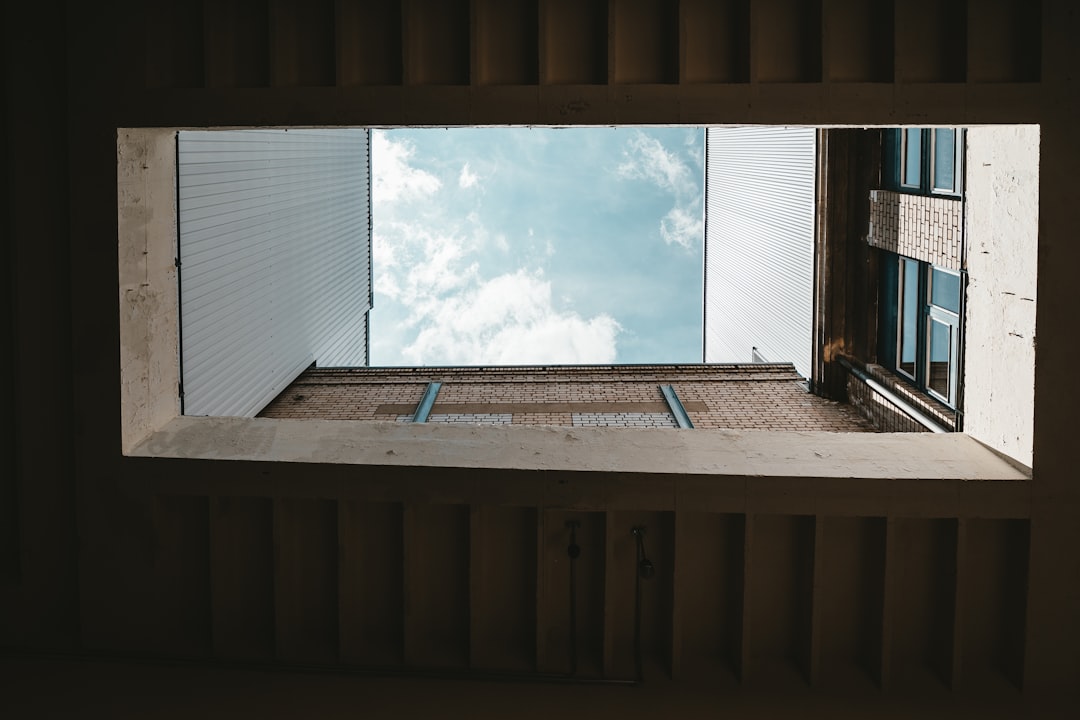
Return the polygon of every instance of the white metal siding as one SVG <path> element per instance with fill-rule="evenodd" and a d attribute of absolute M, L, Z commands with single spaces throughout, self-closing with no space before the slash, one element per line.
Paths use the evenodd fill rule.
<path fill-rule="evenodd" d="M 181 332 L 185 415 L 254 416 L 313 361 L 320 366 L 359 366 L 367 364 L 367 316 L 370 306 L 369 131 L 360 129 L 290 130 L 263 130 L 179 132 L 178 140 Z"/>
<path fill-rule="evenodd" d="M 706 135 L 705 348 L 705 362 L 751 362 L 755 346 L 761 359 L 771 362 L 792 362 L 801 375 L 809 377 L 811 367 L 816 153 L 816 130 L 812 128 L 709 128 Z"/>

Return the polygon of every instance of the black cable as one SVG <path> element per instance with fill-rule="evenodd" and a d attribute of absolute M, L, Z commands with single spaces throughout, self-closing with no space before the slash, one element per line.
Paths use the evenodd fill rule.
<path fill-rule="evenodd" d="M 635 597 L 634 620 L 634 637 L 635 677 L 639 682 L 643 682 L 643 667 L 640 635 L 641 613 L 641 587 L 640 556 L 641 552 L 639 536 L 638 560 L 635 564 Z"/>

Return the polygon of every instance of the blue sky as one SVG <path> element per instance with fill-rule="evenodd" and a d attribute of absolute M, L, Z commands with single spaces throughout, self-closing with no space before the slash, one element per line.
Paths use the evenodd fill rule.
<path fill-rule="evenodd" d="M 374 308 L 371 314 L 371 365 L 406 365 L 697 362 L 701 361 L 703 130 L 699 128 L 592 128 L 586 129 L 472 128 L 373 130 Z"/>

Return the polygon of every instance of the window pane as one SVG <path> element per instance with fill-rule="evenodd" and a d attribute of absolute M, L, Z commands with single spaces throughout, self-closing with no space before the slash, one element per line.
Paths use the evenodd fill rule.
<path fill-rule="evenodd" d="M 954 313 L 959 313 L 960 299 L 960 276 L 934 268 L 932 272 L 931 289 L 931 304 L 937 306 Z"/>
<path fill-rule="evenodd" d="M 918 262 L 910 259 L 900 259 L 900 298 L 901 304 L 899 316 L 900 331 L 898 369 L 914 379 L 916 374 L 917 331 L 919 306 L 918 287 Z"/>
<path fill-rule="evenodd" d="M 927 384 L 930 389 L 951 401 L 950 392 L 951 385 L 950 378 L 952 350 L 952 329 L 949 325 L 930 319 L 930 363 Z"/>
<path fill-rule="evenodd" d="M 954 193 L 956 187 L 955 177 L 956 173 L 955 161 L 956 157 L 956 144 L 955 129 L 934 130 L 934 171 L 933 186 L 935 190 L 942 190 Z"/>
<path fill-rule="evenodd" d="M 902 185 L 910 187 L 919 187 L 921 183 L 921 147 L 922 129 L 910 129 L 904 131 L 905 140 L 904 145 L 903 171 L 901 181 Z"/>

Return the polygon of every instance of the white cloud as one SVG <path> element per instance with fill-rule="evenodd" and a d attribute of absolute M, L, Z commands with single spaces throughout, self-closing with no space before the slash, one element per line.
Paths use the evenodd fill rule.
<path fill-rule="evenodd" d="M 695 185 L 690 169 L 676 153 L 669 152 L 658 139 L 651 137 L 639 131 L 632 137 L 623 153 L 624 160 L 617 168 L 618 175 L 625 179 L 642 179 L 653 183 L 662 189 L 677 195 L 694 191 Z"/>
<path fill-rule="evenodd" d="M 458 182 L 460 188 L 467 189 L 476 186 L 479 180 L 479 176 L 470 170 L 470 165 L 467 161 L 462 168 Z"/>
<path fill-rule="evenodd" d="M 372 168 L 373 172 L 372 191 L 374 203 L 383 203 L 420 199 L 431 196 L 441 188 L 441 181 L 429 172 L 411 166 L 409 162 L 414 152 L 413 147 L 406 142 L 396 142 L 388 138 L 383 131 L 372 131 Z"/>
<path fill-rule="evenodd" d="M 432 364 L 613 363 L 616 357 L 616 340 L 621 326 L 605 313 L 586 319 L 572 311 L 560 311 L 553 306 L 550 283 L 540 276 L 520 270 L 479 282 L 464 292 L 440 299 L 438 303 L 426 306 L 423 325 L 414 341 L 401 350 L 405 360 L 416 365 Z"/>
<path fill-rule="evenodd" d="M 616 320 L 605 313 L 586 318 L 553 302 L 551 284 L 540 271 L 524 267 L 493 277 L 483 277 L 477 260 L 490 245 L 511 247 L 505 235 L 491 235 L 476 216 L 454 226 L 449 212 L 435 203 L 426 217 L 385 219 L 377 225 L 374 239 L 375 289 L 385 300 L 399 304 L 405 315 L 394 330 L 401 342 L 398 358 L 379 357 L 379 361 L 412 365 L 558 363 L 615 363 L 618 338 L 621 329 Z M 385 353 L 381 343 L 372 348 Z"/>
<path fill-rule="evenodd" d="M 660 230 L 663 240 L 668 244 L 676 244 L 688 249 L 692 248 L 703 238 L 704 226 L 700 211 L 700 204 L 697 208 L 674 206 L 662 219 L 660 223 Z"/>
<path fill-rule="evenodd" d="M 695 171 L 676 153 L 668 151 L 660 141 L 639 131 L 631 138 L 623 152 L 624 161 L 616 170 L 619 177 L 629 180 L 643 180 L 651 183 L 674 197 L 674 205 L 659 223 L 660 236 L 667 245 L 677 245 L 690 251 L 703 241 L 704 227 L 701 216 L 702 204 L 701 192 L 695 180 Z M 694 136 L 687 134 L 687 145 L 692 142 Z"/>

